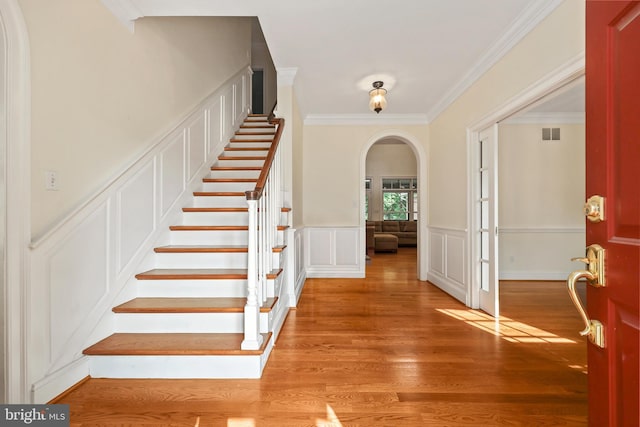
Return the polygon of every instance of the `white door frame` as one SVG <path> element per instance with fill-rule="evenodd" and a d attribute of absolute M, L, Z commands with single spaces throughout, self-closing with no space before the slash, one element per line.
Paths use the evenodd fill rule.
<path fill-rule="evenodd" d="M 369 149 L 379 140 L 389 138 L 395 138 L 407 144 L 413 150 L 416 160 L 419 197 L 418 208 L 417 251 L 417 278 L 422 281 L 426 281 L 428 272 L 427 230 L 428 218 L 427 212 L 428 202 L 427 182 L 428 172 L 427 168 L 428 160 L 425 150 L 416 137 L 405 132 L 391 129 L 389 130 L 380 132 L 371 137 L 364 146 L 361 151 L 359 172 L 359 186 L 360 190 L 359 194 L 360 230 L 360 263 L 363 267 L 366 265 L 366 222 L 363 215 L 365 207 L 366 198 L 364 184 L 366 176 L 366 160 Z"/>
<path fill-rule="evenodd" d="M 17 0 L 2 0 L 0 4 L 0 29 L 4 34 L 4 44 L 2 48 L 6 63 L 2 83 L 6 89 L 6 140 L 6 233 L 5 308 L 5 398 L 7 403 L 25 403 L 30 401 L 27 364 L 28 315 L 27 302 L 29 294 L 29 255 L 31 213 L 30 208 L 30 128 L 31 124 L 30 85 L 30 58 L 28 33 L 20 7 Z"/>
<path fill-rule="evenodd" d="M 583 76 L 585 65 L 585 57 L 583 52 L 533 84 L 494 110 L 485 114 L 482 118 L 471 124 L 467 129 L 467 236 L 467 253 L 469 278 L 467 288 L 466 305 L 477 310 L 480 304 L 480 297 L 479 280 L 475 267 L 476 251 L 478 230 L 475 221 L 475 207 L 474 190 L 479 183 L 477 175 L 474 171 L 475 161 L 473 154 L 473 149 L 477 143 L 480 132 L 492 126 L 568 84 Z M 497 132 L 495 132 L 495 142 L 493 146 L 496 152 L 492 154 L 497 156 L 498 138 Z M 493 180 L 497 179 L 497 162 L 493 169 L 495 174 Z M 497 225 L 497 210 L 493 222 Z"/>

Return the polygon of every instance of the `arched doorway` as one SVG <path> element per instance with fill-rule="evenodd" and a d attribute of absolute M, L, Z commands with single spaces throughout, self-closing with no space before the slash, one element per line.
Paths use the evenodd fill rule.
<path fill-rule="evenodd" d="M 360 202 L 360 212 L 365 212 L 365 205 L 367 200 L 365 186 L 367 156 L 372 146 L 379 142 L 390 141 L 407 145 L 415 155 L 417 184 L 418 188 L 427 189 L 427 161 L 424 149 L 417 138 L 404 132 L 389 130 L 378 134 L 371 138 L 363 148 L 361 155 L 360 168 L 360 181 L 361 185 Z M 427 259 L 427 238 L 426 238 L 428 195 L 426 191 L 421 191 L 418 203 L 417 252 L 417 264 L 418 280 L 427 281 L 428 264 Z M 366 232 L 365 230 L 366 222 L 363 214 L 361 217 L 361 237 L 362 247 L 366 248 Z M 362 257 L 364 258 L 366 254 L 363 250 Z"/>

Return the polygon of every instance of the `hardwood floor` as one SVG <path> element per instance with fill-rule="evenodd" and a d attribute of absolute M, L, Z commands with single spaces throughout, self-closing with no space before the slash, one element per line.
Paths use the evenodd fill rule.
<path fill-rule="evenodd" d="M 398 254 L 374 254 L 367 270 L 368 279 L 308 279 L 298 309 L 290 312 L 262 378 L 258 380 L 124 380 L 90 379 L 64 396 L 57 403 L 70 403 L 71 425 L 271 426 L 586 426 L 587 409 L 586 346 L 578 332 L 582 325 L 562 282 L 503 282 L 501 299 L 504 318 L 498 324 L 481 312 L 469 310 L 431 284 L 415 280 L 415 249 L 401 247 Z"/>

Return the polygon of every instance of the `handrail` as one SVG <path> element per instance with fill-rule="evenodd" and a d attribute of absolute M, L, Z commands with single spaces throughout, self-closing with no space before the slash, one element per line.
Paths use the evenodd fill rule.
<path fill-rule="evenodd" d="M 270 172 L 280 140 L 284 123 L 284 118 L 276 118 L 270 121 L 271 124 L 277 124 L 277 129 L 274 138 L 265 160 L 264 165 L 259 176 L 254 190 L 245 191 L 246 199 L 249 200 L 259 200 L 262 196 L 267 178 Z"/>
<path fill-rule="evenodd" d="M 241 349 L 252 350 L 259 349 L 265 339 L 260 333 L 260 308 L 267 299 L 274 296 L 275 287 L 270 285 L 269 275 L 274 268 L 273 249 L 277 244 L 278 238 L 277 228 L 281 209 L 281 185 L 282 168 L 281 153 L 278 149 L 285 119 L 279 118 L 270 120 L 271 124 L 278 125 L 261 171 L 254 189 L 245 192 L 248 208 L 248 240 L 247 263 L 247 298 L 244 310 L 244 339 L 241 345 Z"/>

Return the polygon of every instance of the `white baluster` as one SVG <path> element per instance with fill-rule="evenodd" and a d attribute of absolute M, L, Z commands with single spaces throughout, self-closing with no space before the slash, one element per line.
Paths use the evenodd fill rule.
<path fill-rule="evenodd" d="M 260 333 L 260 306 L 258 297 L 257 264 L 257 200 L 247 200 L 249 215 L 248 257 L 247 276 L 247 299 L 244 311 L 244 339 L 241 345 L 241 349 L 246 350 L 256 350 L 260 348 L 264 339 Z"/>

